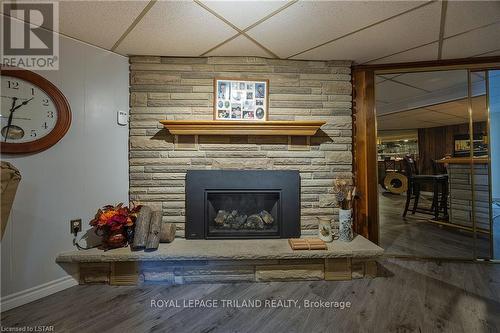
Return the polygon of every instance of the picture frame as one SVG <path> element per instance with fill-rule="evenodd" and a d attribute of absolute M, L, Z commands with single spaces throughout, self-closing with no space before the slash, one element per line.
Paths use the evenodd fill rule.
<path fill-rule="evenodd" d="M 249 80 L 234 78 L 214 78 L 214 94 L 213 96 L 214 104 L 213 120 L 238 121 L 268 121 L 269 96 L 269 80 L 265 79 L 259 80 Z"/>
<path fill-rule="evenodd" d="M 454 137 L 454 144 L 453 157 L 469 157 L 471 148 L 470 138 L 470 134 L 455 134 Z M 484 133 L 474 133 L 473 138 L 473 153 L 474 157 L 483 156 L 488 156 L 488 149 L 487 136 L 484 135 Z"/>

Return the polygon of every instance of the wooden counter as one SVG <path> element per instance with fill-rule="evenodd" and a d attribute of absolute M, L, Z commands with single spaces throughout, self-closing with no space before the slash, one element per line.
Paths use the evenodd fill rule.
<path fill-rule="evenodd" d="M 471 164 L 471 158 L 469 157 L 455 157 L 451 158 L 443 159 L 435 161 L 438 163 L 449 164 Z M 472 164 L 487 164 L 489 160 L 487 157 L 476 157 L 472 158 Z"/>
<path fill-rule="evenodd" d="M 449 180 L 449 222 L 461 226 L 471 228 L 473 227 L 473 218 L 476 222 L 476 226 L 486 232 L 490 231 L 489 214 L 489 189 L 488 158 L 484 157 L 478 157 L 471 160 L 470 156 L 461 158 L 452 158 L 440 160 L 439 163 L 446 163 Z"/>

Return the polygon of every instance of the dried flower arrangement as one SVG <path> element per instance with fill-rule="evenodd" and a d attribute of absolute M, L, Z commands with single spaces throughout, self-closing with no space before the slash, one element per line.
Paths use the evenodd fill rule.
<path fill-rule="evenodd" d="M 354 197 L 356 196 L 356 188 L 351 185 L 344 179 L 335 179 L 333 183 L 333 193 L 335 194 L 338 204 L 339 208 L 344 209 L 352 209 Z"/>
<path fill-rule="evenodd" d="M 117 206 L 107 205 L 98 210 L 93 220 L 91 220 L 89 224 L 95 228 L 95 233 L 103 238 L 103 248 L 107 249 L 127 246 L 132 241 L 134 224 L 141 206 L 134 206 L 131 208 L 124 206 L 120 202 Z"/>
<path fill-rule="evenodd" d="M 349 184 L 347 180 L 341 179 L 343 180 L 335 179 L 333 186 L 333 191 L 335 195 L 338 202 L 339 210 L 339 240 L 348 242 L 352 240 L 354 236 L 353 232 L 352 223 L 352 214 L 353 202 L 356 196 L 356 187 Z"/>

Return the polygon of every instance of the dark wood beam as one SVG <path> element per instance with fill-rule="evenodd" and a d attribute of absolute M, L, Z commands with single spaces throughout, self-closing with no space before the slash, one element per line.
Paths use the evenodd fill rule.
<path fill-rule="evenodd" d="M 492 57 L 486 57 L 464 58 L 455 59 L 437 60 L 413 62 L 409 62 L 385 64 L 355 65 L 353 67 L 353 71 L 360 70 L 382 71 L 393 70 L 401 70 L 412 71 L 416 69 L 423 69 L 436 70 L 443 69 L 439 67 L 449 67 L 458 66 L 469 67 L 472 65 L 476 65 L 480 68 L 500 68 L 500 56 L 494 56 Z"/>
<path fill-rule="evenodd" d="M 376 130 L 375 107 L 375 75 L 373 71 L 369 70 L 355 70 L 353 73 L 353 82 L 354 94 L 353 98 L 354 120 L 353 143 L 354 145 L 353 168 L 356 186 L 359 194 L 359 198 L 356 202 L 355 209 L 355 223 L 354 225 L 356 232 L 368 238 L 373 242 L 378 243 L 379 234 L 378 211 L 377 181 Z"/>

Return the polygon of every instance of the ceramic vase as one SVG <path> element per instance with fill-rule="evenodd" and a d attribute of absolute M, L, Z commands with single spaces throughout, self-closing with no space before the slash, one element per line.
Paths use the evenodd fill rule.
<path fill-rule="evenodd" d="M 331 219 L 324 218 L 320 217 L 316 217 L 318 218 L 318 237 L 322 240 L 326 242 L 332 242 L 333 238 L 331 224 Z"/>
<path fill-rule="evenodd" d="M 352 210 L 348 209 L 349 210 L 339 209 L 339 240 L 347 242 L 349 242 L 353 240 L 352 218 Z"/>

